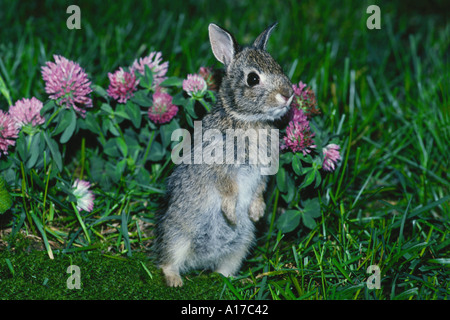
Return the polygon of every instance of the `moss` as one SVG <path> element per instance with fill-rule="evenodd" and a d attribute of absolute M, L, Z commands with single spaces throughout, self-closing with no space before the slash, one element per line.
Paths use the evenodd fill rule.
<path fill-rule="evenodd" d="M 45 252 L 36 250 L 29 252 L 21 250 L 9 251 L 5 250 L 0 253 L 0 299 L 55 299 L 106 300 L 117 299 L 133 300 L 156 299 L 175 299 L 179 300 L 188 299 L 220 299 L 224 288 L 224 283 L 218 274 L 208 273 L 198 275 L 193 273 L 184 278 L 184 286 L 180 288 L 170 288 L 166 287 L 162 273 L 154 265 L 144 253 L 134 253 L 132 258 L 110 258 L 97 251 L 66 254 L 56 253 L 53 260 L 49 259 Z M 71 264 L 80 267 L 80 289 L 69 289 L 67 283 L 71 273 L 67 273 L 67 269 Z M 7 258 L 12 266 L 14 274 L 10 270 L 7 263 Z M 152 277 L 147 272 L 142 265 L 142 263 L 146 266 Z M 69 284 L 75 282 L 69 280 Z"/>

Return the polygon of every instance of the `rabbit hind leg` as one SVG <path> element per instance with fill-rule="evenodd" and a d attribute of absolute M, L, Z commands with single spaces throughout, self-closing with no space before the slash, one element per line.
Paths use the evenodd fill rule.
<path fill-rule="evenodd" d="M 223 258 L 215 271 L 219 273 L 220 273 L 226 277 L 233 276 L 238 272 L 241 266 L 242 262 L 245 257 L 247 253 L 248 249 L 247 247 L 243 246 L 243 247 L 236 251 L 228 255 L 227 255 Z"/>
<path fill-rule="evenodd" d="M 185 263 L 190 247 L 190 241 L 179 241 L 171 252 L 170 257 L 166 262 L 161 265 L 162 270 L 165 276 L 166 282 L 169 287 L 180 287 L 184 284 L 180 275 L 180 270 L 181 266 Z"/>
<path fill-rule="evenodd" d="M 167 266 L 162 266 L 162 269 L 165 276 L 167 286 L 172 287 L 181 287 L 183 284 L 179 271 L 171 265 L 165 265 Z"/>

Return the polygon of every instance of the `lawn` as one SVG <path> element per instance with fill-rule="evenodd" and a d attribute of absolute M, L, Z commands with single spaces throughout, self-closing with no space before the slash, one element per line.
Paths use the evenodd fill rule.
<path fill-rule="evenodd" d="M 79 1 L 81 29 L 68 29 L 67 2 L 47 0 L 24 3 L 17 1 L 0 1 L 0 110 L 6 111 L 20 99 L 35 97 L 44 103 L 42 115 L 50 115 L 37 133 L 19 135 L 15 146 L 8 147 L 8 155 L 0 153 L 0 242 L 0 299 L 206 299 L 285 300 L 306 299 L 329 300 L 447 300 L 450 292 L 449 180 L 450 90 L 449 56 L 450 40 L 449 7 L 447 1 L 413 2 L 367 1 L 162 1 Z M 179 126 L 189 128 L 201 103 L 181 95 L 181 80 L 207 66 L 221 68 L 212 53 L 208 38 L 208 26 L 212 21 L 231 31 L 240 43 L 249 44 L 263 30 L 276 20 L 278 24 L 269 40 L 267 49 L 280 64 L 294 84 L 305 82 L 314 93 L 320 113 L 310 123 L 318 130 L 316 140 L 335 141 L 340 145 L 341 160 L 333 172 L 325 172 L 300 155 L 284 155 L 279 173 L 270 180 L 265 196 L 267 206 L 264 218 L 257 223 L 257 241 L 236 279 L 198 270 L 186 275 L 183 289 L 166 288 L 152 251 L 156 212 L 162 203 L 166 178 L 174 168 L 170 158 L 170 132 Z M 159 51 L 169 64 L 167 85 L 179 107 L 177 118 L 163 126 L 154 123 L 147 118 L 148 98 L 141 93 L 124 105 L 113 100 L 106 91 L 110 83 L 108 75 L 153 51 Z M 40 69 L 59 55 L 79 64 L 86 72 L 92 84 L 93 106 L 83 119 L 68 109 L 60 110 L 46 92 Z M 95 198 L 93 211 L 79 210 L 71 186 L 75 179 L 90 181 Z M 77 264 L 81 271 L 81 290 L 69 289 L 67 267 Z M 369 29 L 366 23 L 371 14 L 365 11 L 375 3 L 380 9 L 380 29 Z M 140 79 L 150 92 L 155 75 L 147 73 Z M 212 96 L 201 101 L 211 104 Z"/>

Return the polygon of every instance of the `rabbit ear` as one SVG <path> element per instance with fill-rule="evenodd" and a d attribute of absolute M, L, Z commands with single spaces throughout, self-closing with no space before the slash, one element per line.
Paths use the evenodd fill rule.
<path fill-rule="evenodd" d="M 259 35 L 255 41 L 254 40 L 253 46 L 257 48 L 257 49 L 264 50 L 266 49 L 266 45 L 269 37 L 273 30 L 277 24 L 277 22 L 275 22 L 275 23 L 271 25 Z"/>
<path fill-rule="evenodd" d="M 234 58 L 234 56 L 238 50 L 238 46 L 236 41 L 230 33 L 224 29 L 212 23 L 209 26 L 209 36 L 212 49 L 213 53 L 217 60 L 226 65 L 230 64 L 230 63 Z"/>

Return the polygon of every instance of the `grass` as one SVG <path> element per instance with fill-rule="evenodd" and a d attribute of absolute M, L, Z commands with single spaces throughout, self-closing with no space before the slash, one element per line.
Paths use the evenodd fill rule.
<path fill-rule="evenodd" d="M 434 300 L 449 299 L 449 182 L 447 170 L 449 166 L 449 70 L 448 59 L 450 26 L 445 18 L 446 1 L 410 5 L 380 1 L 344 1 L 332 6 L 326 1 L 293 1 L 256 3 L 250 1 L 220 2 L 153 1 L 149 4 L 127 1 L 106 5 L 91 1 L 79 2 L 82 13 L 82 29 L 77 31 L 66 29 L 66 5 L 59 1 L 46 1 L 43 7 L 34 2 L 25 6 L 16 1 L 0 3 L 0 21 L 9 27 L 0 27 L 0 71 L 13 100 L 34 96 L 46 100 L 39 69 L 54 54 L 61 54 L 79 62 L 97 84 L 107 87 L 107 73 L 152 50 L 159 50 L 170 63 L 170 74 L 182 77 L 204 65 L 217 65 L 210 51 L 207 35 L 208 22 L 217 22 L 233 32 L 240 42 L 248 42 L 275 19 L 279 24 L 268 44 L 268 49 L 281 64 L 294 82 L 301 80 L 313 87 L 327 126 L 338 132 L 343 142 L 343 160 L 335 174 L 324 177 L 327 188 L 319 190 L 322 214 L 313 230 L 303 227 L 284 235 L 276 229 L 276 219 L 287 203 L 271 184 L 266 196 L 268 209 L 264 220 L 258 224 L 258 242 L 236 279 L 226 279 L 208 274 L 193 278 L 182 291 L 164 289 L 159 273 L 145 254 L 153 238 L 154 213 L 165 177 L 170 171 L 170 163 L 163 172 L 156 164 L 150 169 L 164 173 L 155 177 L 153 190 L 140 191 L 121 187 L 109 192 L 97 190 L 96 208 L 92 215 L 84 217 L 91 238 L 90 244 L 84 236 L 86 230 L 76 217 L 48 204 L 34 217 L 17 208 L 0 217 L 4 245 L 0 254 L 0 290 L 3 299 L 51 298 L 60 299 L 139 299 L 178 298 L 275 299 L 369 299 L 386 300 L 427 299 Z M 69 260 L 83 269 L 83 291 L 69 291 L 65 288 Z M 381 9 L 381 30 L 366 29 L 366 6 L 377 3 Z M 371 275 L 367 270 L 372 265 L 378 265 L 381 278 L 380 289 L 369 289 L 366 282 Z M 46 244 L 47 253 L 21 246 L 22 234 Z M 95 150 L 88 141 L 82 152 L 74 153 L 68 167 L 94 155 Z M 23 193 L 16 191 L 13 198 L 20 206 Z M 0 100 L 0 110 L 7 107 L 6 100 Z M 89 177 L 91 168 L 87 165 L 84 169 Z M 55 260 L 47 259 L 51 251 Z M 201 288 L 217 288 L 206 292 Z"/>
<path fill-rule="evenodd" d="M 103 254 L 99 251 L 81 252 L 73 254 L 56 254 L 53 260 L 49 260 L 45 252 L 37 250 L 28 251 L 24 250 L 18 250 L 13 253 L 4 252 L 0 253 L 1 264 L 0 277 L 2 281 L 0 299 L 6 299 L 21 300 L 25 299 L 54 300 L 156 300 L 167 299 L 187 300 L 198 299 L 222 299 L 226 298 L 223 281 L 219 275 L 192 275 L 190 280 L 186 280 L 184 290 L 178 290 L 165 287 L 164 280 L 160 273 L 149 260 L 144 253 L 137 253 L 131 258 Z M 67 269 L 72 265 L 78 266 L 80 271 L 80 283 L 77 289 L 76 282 L 71 276 L 77 274 Z M 31 242 L 23 239 L 16 246 L 25 250 Z M 5 263 L 9 266 L 3 267 Z M 71 283 L 75 287 L 70 287 Z"/>

